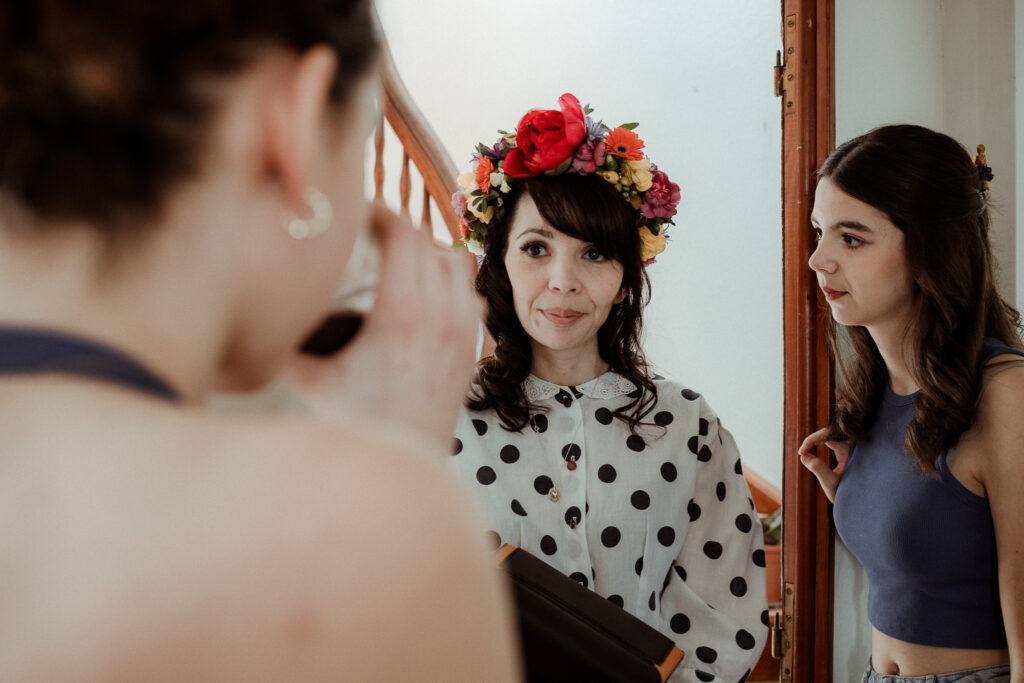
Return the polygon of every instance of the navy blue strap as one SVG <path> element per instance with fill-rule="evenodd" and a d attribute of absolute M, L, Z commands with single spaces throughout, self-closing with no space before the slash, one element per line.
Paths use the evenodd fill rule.
<path fill-rule="evenodd" d="M 0 325 L 0 374 L 59 373 L 73 374 L 101 380 L 135 389 L 171 401 L 177 400 L 177 393 L 165 382 L 134 360 L 116 349 L 69 334 L 33 328 Z"/>

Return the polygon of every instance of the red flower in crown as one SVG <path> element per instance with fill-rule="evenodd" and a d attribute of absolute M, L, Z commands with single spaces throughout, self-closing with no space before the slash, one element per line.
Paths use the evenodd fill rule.
<path fill-rule="evenodd" d="M 516 147 L 510 150 L 504 161 L 503 169 L 510 177 L 528 177 L 542 174 L 547 171 L 554 171 L 571 162 L 575 149 L 583 140 L 586 134 L 585 117 L 576 96 L 566 93 L 559 98 L 560 110 L 532 110 L 522 117 L 517 128 Z"/>

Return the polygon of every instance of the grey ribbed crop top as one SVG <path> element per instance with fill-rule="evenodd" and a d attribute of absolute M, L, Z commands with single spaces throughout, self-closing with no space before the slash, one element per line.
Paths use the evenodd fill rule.
<path fill-rule="evenodd" d="M 936 474 L 924 474 L 903 450 L 905 432 L 914 414 L 914 396 L 895 395 L 887 386 L 868 438 L 855 443 L 835 497 L 834 520 L 840 536 L 866 570 L 869 581 L 868 617 L 877 630 L 903 641 L 933 646 L 978 649 L 1006 648 L 1007 643 L 999 601 L 994 527 L 988 500 L 969 491 L 948 470 L 945 452 L 936 460 Z M 982 362 L 1001 354 L 1012 353 L 1024 356 L 1022 352 L 986 338 Z"/>

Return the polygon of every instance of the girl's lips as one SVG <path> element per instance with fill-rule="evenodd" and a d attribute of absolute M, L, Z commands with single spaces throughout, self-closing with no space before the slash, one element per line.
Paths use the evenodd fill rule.
<path fill-rule="evenodd" d="M 577 321 L 583 315 L 581 312 L 570 309 L 544 309 L 541 311 L 545 318 L 557 325 L 570 325 Z"/>
<path fill-rule="evenodd" d="M 826 297 L 830 301 L 835 301 L 848 293 L 844 291 L 834 290 L 828 287 L 822 287 L 822 290 Z"/>

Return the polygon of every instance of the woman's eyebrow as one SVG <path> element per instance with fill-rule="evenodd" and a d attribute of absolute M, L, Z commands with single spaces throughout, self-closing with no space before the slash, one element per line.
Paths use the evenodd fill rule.
<path fill-rule="evenodd" d="M 533 233 L 550 239 L 553 238 L 553 233 L 549 230 L 545 228 L 541 227 L 536 227 L 534 228 L 528 228 L 518 235 L 517 238 L 521 237 L 525 235 Z"/>

